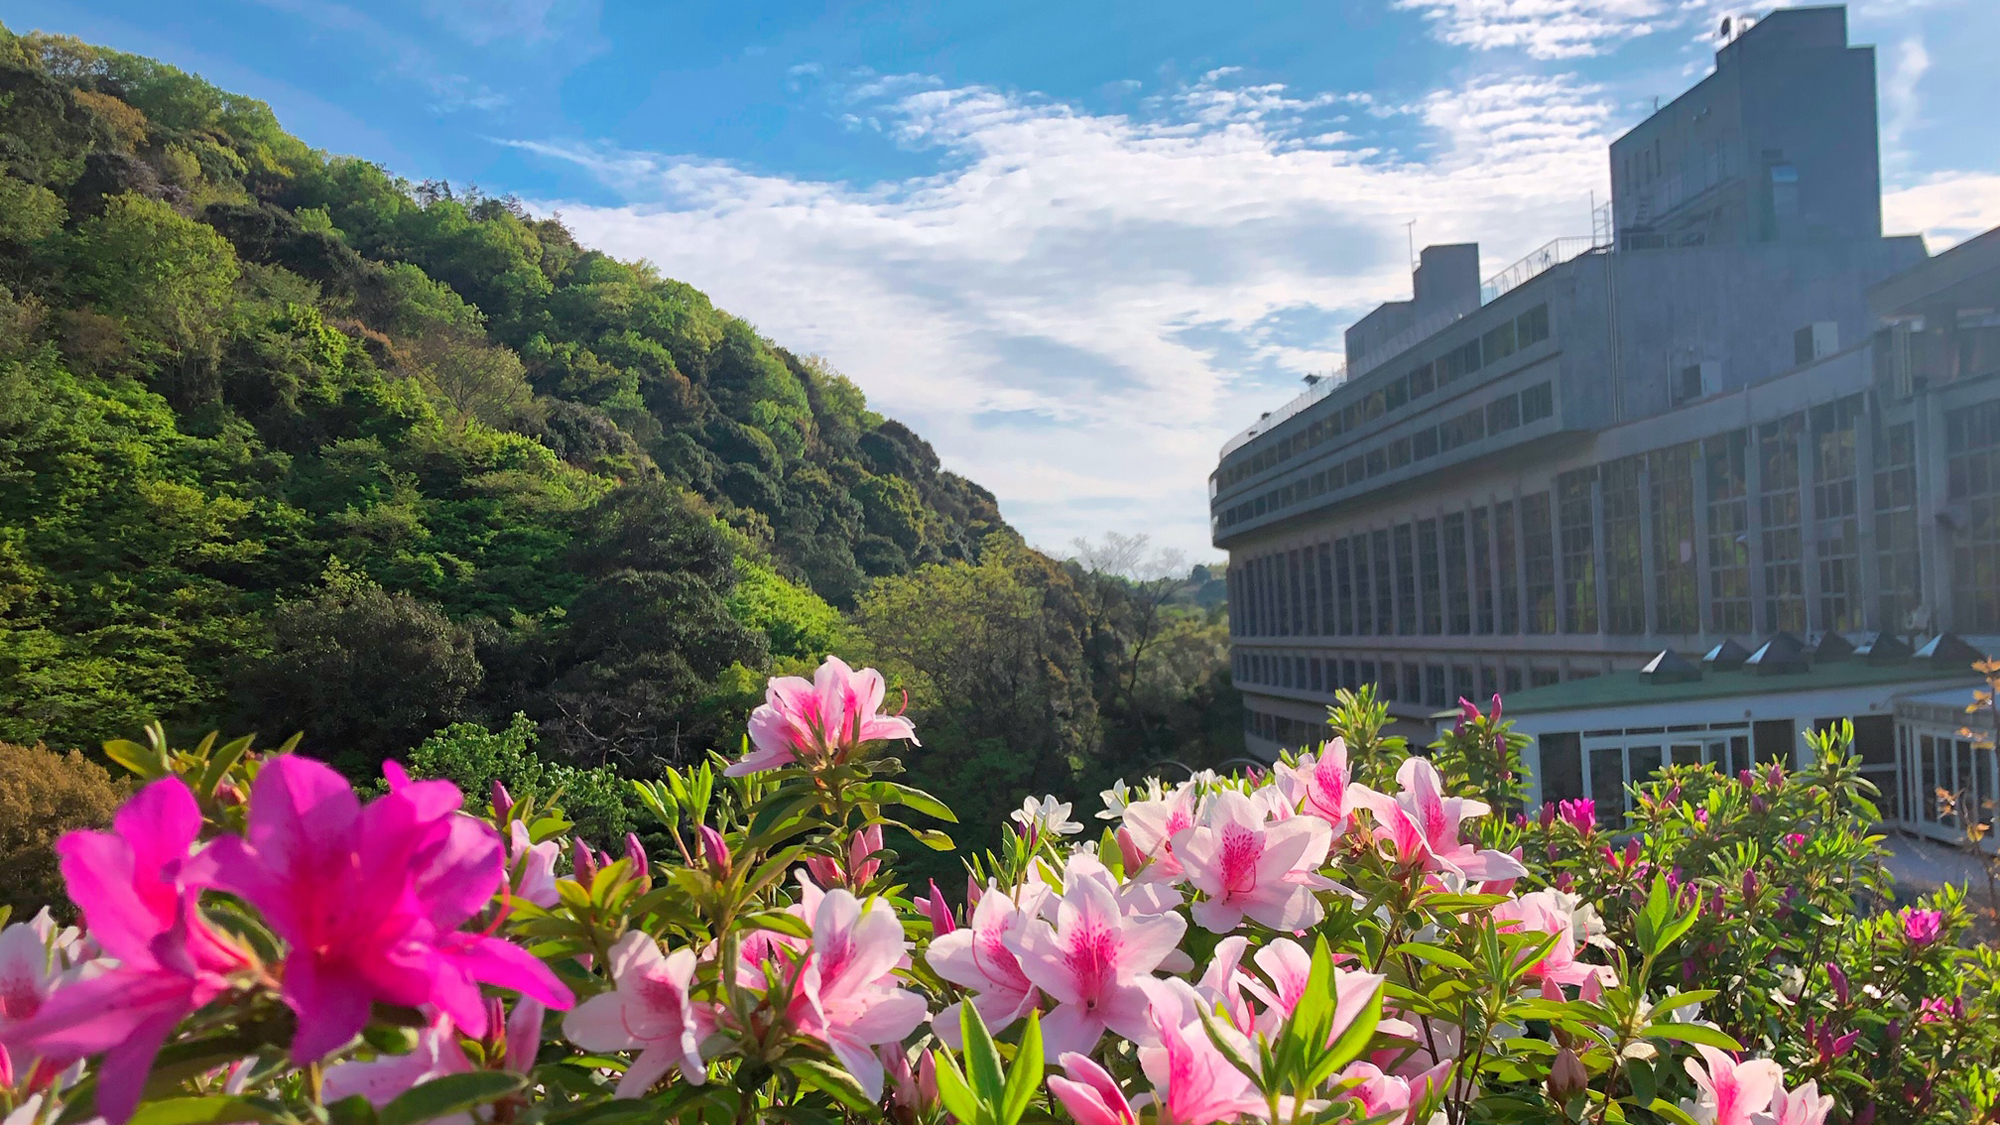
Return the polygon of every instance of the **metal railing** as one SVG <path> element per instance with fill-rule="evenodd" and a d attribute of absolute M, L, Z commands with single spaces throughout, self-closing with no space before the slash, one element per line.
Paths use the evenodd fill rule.
<path fill-rule="evenodd" d="M 1536 249 L 1503 270 L 1486 279 L 1481 288 L 1482 303 L 1490 302 L 1552 268 L 1602 247 L 1596 238 L 1587 236 L 1560 237 Z"/>
<path fill-rule="evenodd" d="M 1261 416 L 1259 420 L 1233 437 L 1222 447 L 1219 457 L 1225 458 L 1258 436 L 1301 412 L 1309 406 L 1325 398 L 1346 382 L 1345 370 L 1335 369 L 1286 404 Z"/>

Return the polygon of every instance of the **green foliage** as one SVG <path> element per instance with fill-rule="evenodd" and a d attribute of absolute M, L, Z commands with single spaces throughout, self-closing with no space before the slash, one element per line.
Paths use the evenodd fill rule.
<path fill-rule="evenodd" d="M 768 650 L 775 657 L 814 661 L 845 646 L 848 627 L 839 612 L 811 591 L 780 576 L 768 566 L 739 558 L 736 562 L 737 582 L 728 602 L 731 615 L 744 624 L 765 634 Z"/>
<path fill-rule="evenodd" d="M 534 798 L 538 807 L 559 804 L 580 835 L 602 846 L 616 842 L 635 826 L 635 806 L 630 784 L 608 768 L 577 768 L 546 760 L 535 753 L 536 724 L 524 714 L 516 713 L 504 728 L 493 730 L 472 722 L 455 723 L 431 735 L 409 754 L 407 768 L 414 777 L 449 779 L 466 795 L 468 805 L 477 806 L 497 781 L 516 799 Z"/>

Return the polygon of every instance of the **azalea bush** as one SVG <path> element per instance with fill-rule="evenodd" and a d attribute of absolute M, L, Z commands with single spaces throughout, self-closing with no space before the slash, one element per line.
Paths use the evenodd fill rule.
<path fill-rule="evenodd" d="M 1726 1125 L 1993 1120 L 2000 1097 L 1992 1034 L 1992 959 L 1952 943 L 1963 909 L 1947 899 L 1894 914 L 1872 911 L 1864 842 L 1846 835 L 1862 799 L 1835 742 L 1812 779 L 1672 774 L 1642 800 L 1637 848 L 1598 829 L 1593 810 L 1521 811 L 1520 742 L 1492 707 L 1474 708 L 1423 757 L 1382 734 L 1385 716 L 1371 696 L 1344 696 L 1327 743 L 1254 774 L 1113 786 L 1097 811 L 1054 797 L 1028 801 L 957 888 L 905 885 L 886 837 L 950 852 L 948 808 L 895 778 L 923 745 L 909 720 L 883 711 L 883 678 L 829 658 L 812 679 L 772 679 L 741 754 L 636 785 L 633 797 L 657 829 L 601 851 L 545 795 L 414 779 L 393 763 L 372 800 L 327 767 L 282 748 L 113 743 L 106 749 L 142 781 L 108 832 L 74 831 L 56 845 L 81 930 L 39 916 L 0 930 L 0 1104 L 8 1125 L 189 1125 L 241 1121 L 323 1125 L 724 1123 L 982 1125 L 1068 1120 L 1084 1125 L 1693 1121 Z M 1864 1036 L 1885 1054 L 1924 1052 L 1913 1064 L 1850 1057 Z"/>

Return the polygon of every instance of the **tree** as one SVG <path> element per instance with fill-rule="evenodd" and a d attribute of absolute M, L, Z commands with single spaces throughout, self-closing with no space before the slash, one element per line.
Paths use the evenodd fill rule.
<path fill-rule="evenodd" d="M 66 917 L 69 913 L 53 845 L 59 837 L 70 830 L 105 827 L 127 794 L 127 787 L 113 782 L 108 772 L 74 749 L 63 755 L 40 746 L 28 747 L 0 742 L 0 870 L 8 874 L 0 883 L 0 907 L 12 907 L 15 919 L 24 919 L 44 905 L 54 906 Z"/>
<path fill-rule="evenodd" d="M 270 623 L 269 653 L 250 678 L 251 709 L 267 732 L 306 732 L 306 746 L 355 775 L 373 773 L 382 760 L 401 756 L 433 731 L 459 718 L 463 701 L 478 687 L 483 674 L 469 633 L 414 596 L 388 592 L 337 567 L 320 593 L 279 606 Z"/>
<path fill-rule="evenodd" d="M 211 228 L 183 216 L 158 200 L 127 194 L 109 199 L 103 213 L 80 224 L 67 247 L 69 292 L 122 323 L 138 356 L 150 362 L 171 362 L 184 370 L 210 362 L 227 325 L 239 268 L 232 246 Z"/>

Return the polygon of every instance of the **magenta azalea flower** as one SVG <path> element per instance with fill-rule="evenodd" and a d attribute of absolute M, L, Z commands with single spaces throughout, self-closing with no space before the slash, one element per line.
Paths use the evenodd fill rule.
<path fill-rule="evenodd" d="M 115 815 L 112 832 L 79 831 L 66 834 L 56 845 L 69 895 L 81 909 L 93 939 L 118 964 L 109 971 L 56 988 L 28 1019 L 0 1031 L 0 1048 L 16 1054 L 68 1061 L 103 1053 L 96 1104 L 105 1119 L 117 1124 L 131 1117 L 157 1052 L 181 1020 L 228 989 L 227 975 L 244 967 L 244 957 L 210 931 L 193 903 L 202 881 L 190 856 L 203 820 L 191 792 L 179 778 L 165 778 L 145 786 Z"/>
<path fill-rule="evenodd" d="M 855 671 L 837 657 L 829 656 L 810 682 L 798 677 L 772 677 L 768 682 L 766 702 L 752 713 L 748 724 L 753 751 L 724 771 L 730 776 L 740 776 L 799 763 L 837 762 L 862 743 L 884 740 L 907 740 L 919 746 L 912 723 L 904 717 L 878 714 L 886 691 L 882 674 L 871 668 Z"/>
<path fill-rule="evenodd" d="M 1187 924 L 1177 913 L 1129 917 L 1122 909 L 1110 880 L 1074 865 L 1067 871 L 1054 925 L 1035 917 L 1017 934 L 1007 936 L 1006 945 L 1018 956 L 1024 975 L 1058 1004 L 1041 1022 L 1046 1056 L 1053 1060 L 1065 1052 L 1089 1053 L 1107 1029 L 1130 1039 L 1149 1037 L 1148 998 L 1140 985 L 1175 951 Z"/>
<path fill-rule="evenodd" d="M 1926 946 L 1936 941 L 1942 932 L 1943 915 L 1940 911 L 1905 908 L 1898 914 L 1905 936 L 1914 946 Z"/>
<path fill-rule="evenodd" d="M 670 1070 L 678 1067 L 682 1078 L 694 1085 L 704 1084 L 706 1075 L 700 1051 L 701 1042 L 715 1027 L 711 1008 L 694 1004 L 689 993 L 697 962 L 693 950 L 683 949 L 664 956 L 653 936 L 636 930 L 627 932 L 610 950 L 609 964 L 614 990 L 588 999 L 565 1017 L 562 1031 L 570 1041 L 588 1051 L 636 1050 L 640 1052 L 625 1072 L 616 1091 L 619 1098 L 639 1097 Z"/>
<path fill-rule="evenodd" d="M 1273 929 L 1294 933 L 1318 924 L 1325 912 L 1313 891 L 1331 885 L 1314 873 L 1326 859 L 1333 837 L 1328 822 L 1312 815 L 1271 822 L 1248 797 L 1231 789 L 1215 793 L 1204 812 L 1204 823 L 1180 831 L 1172 841 L 1190 885 L 1205 896 L 1190 910 L 1196 923 L 1214 933 L 1229 933 L 1246 917 Z"/>
<path fill-rule="evenodd" d="M 1402 792 L 1393 798 L 1358 785 L 1353 787 L 1354 801 L 1371 810 L 1377 822 L 1376 839 L 1390 844 L 1400 862 L 1432 871 L 1449 871 L 1474 881 L 1516 878 L 1526 874 L 1526 868 L 1512 856 L 1496 850 L 1481 850 L 1459 839 L 1459 828 L 1463 820 L 1488 814 L 1491 808 L 1482 802 L 1443 795 L 1441 778 L 1429 760 L 1413 757 L 1406 760 L 1396 775 Z"/>
<path fill-rule="evenodd" d="M 1572 911 L 1556 890 L 1544 889 L 1500 904 L 1492 909 L 1492 916 L 1502 929 L 1510 929 L 1518 933 L 1554 934 L 1557 942 L 1527 972 L 1528 977 L 1559 985 L 1580 985 L 1607 970 L 1575 960 L 1578 948 Z"/>
<path fill-rule="evenodd" d="M 488 1018 L 480 983 L 513 989 L 560 1010 L 569 1008 L 574 998 L 541 961 L 504 939 L 458 928 L 489 904 L 506 877 L 501 842 L 490 825 L 459 813 L 460 792 L 447 781 L 410 782 L 396 763 L 385 764 L 392 791 L 364 807 L 349 782 L 321 763 L 284 754 L 266 762 L 254 783 L 246 837 L 219 838 L 206 853 L 216 885 L 251 902 L 291 948 L 283 963 L 282 996 L 300 1017 L 292 1054 L 299 1063 L 317 1060 L 359 1034 L 375 1001 L 414 1007 L 432 1003 L 470 1035 L 484 1035 Z"/>

